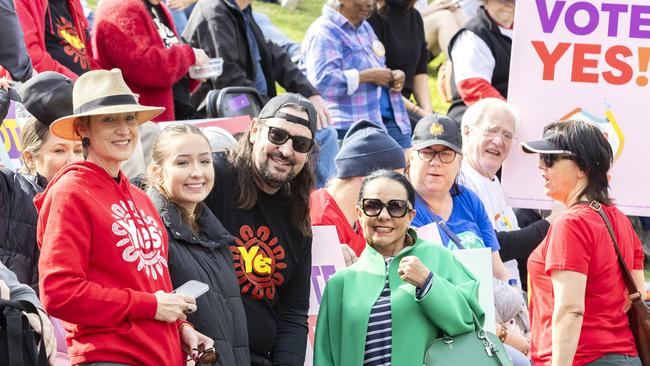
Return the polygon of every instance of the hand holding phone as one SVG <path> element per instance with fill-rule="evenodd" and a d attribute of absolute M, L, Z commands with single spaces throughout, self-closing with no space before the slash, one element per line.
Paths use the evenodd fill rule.
<path fill-rule="evenodd" d="M 207 292 L 209 290 L 209 286 L 202 282 L 195 280 L 190 280 L 173 291 L 173 293 L 182 295 L 189 296 L 195 299 Z"/>

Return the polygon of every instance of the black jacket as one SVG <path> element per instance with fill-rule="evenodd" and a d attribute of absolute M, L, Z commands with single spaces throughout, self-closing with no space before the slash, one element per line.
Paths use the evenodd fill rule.
<path fill-rule="evenodd" d="M 497 23 L 492 20 L 482 5 L 478 10 L 476 15 L 460 30 L 451 39 L 449 44 L 448 55 L 450 55 L 456 40 L 460 34 L 466 30 L 473 32 L 487 44 L 495 60 L 495 67 L 490 84 L 506 99 L 508 95 L 509 75 L 512 39 L 502 34 Z M 451 86 L 452 96 L 452 101 L 448 112 L 448 116 L 460 124 L 463 115 L 468 107 L 464 102 L 460 95 L 456 85 L 456 81 L 452 74 Z"/>
<path fill-rule="evenodd" d="M 183 38 L 193 47 L 203 49 L 209 57 L 222 57 L 224 61 L 222 76 L 204 83 L 192 96 L 192 103 L 195 107 L 204 100 L 208 91 L 212 89 L 220 89 L 231 86 L 245 86 L 255 88 L 255 66 L 248 44 L 245 20 L 239 8 L 227 0 L 203 0 L 197 3 L 183 34 Z M 267 84 L 268 94 L 265 98 L 273 98 L 276 94 L 276 81 L 288 91 L 300 94 L 306 97 L 310 97 L 318 93 L 284 50 L 272 42 L 266 41 L 259 27 L 251 16 L 253 32 L 260 51 L 262 67 Z"/>
<path fill-rule="evenodd" d="M 38 263 L 39 251 L 36 238 L 36 229 L 38 214 L 33 199 L 36 194 L 42 191 L 45 184 L 44 180 L 40 179 L 36 182 L 12 170 L 0 168 L 0 261 L 16 274 L 19 282 L 31 286 L 38 295 Z"/>
<path fill-rule="evenodd" d="M 196 299 L 198 309 L 195 313 L 188 315 L 188 320 L 198 331 L 215 340 L 215 348 L 220 356 L 217 365 L 232 366 L 250 366 L 246 317 L 240 294 L 239 286 L 233 265 L 233 259 L 228 244 L 235 240 L 206 206 L 202 205 L 197 221 L 200 228 L 200 235 L 195 236 L 187 223 L 183 221 L 177 208 L 156 190 L 150 188 L 147 192 L 159 213 L 168 233 L 169 247 L 168 264 L 173 287 L 177 288 L 189 280 L 196 280 L 208 284 L 210 288 L 208 292 Z"/>
<path fill-rule="evenodd" d="M 0 24 L 2 24 L 2 32 L 0 32 L 0 65 L 8 71 L 14 81 L 26 81 L 32 75 L 32 67 L 31 60 L 27 52 L 25 45 L 21 27 L 12 0 L 0 0 Z"/>

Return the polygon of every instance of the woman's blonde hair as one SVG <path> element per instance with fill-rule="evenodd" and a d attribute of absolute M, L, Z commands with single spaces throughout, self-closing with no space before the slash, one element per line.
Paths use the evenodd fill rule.
<path fill-rule="evenodd" d="M 40 153 L 42 146 L 50 138 L 49 126 L 41 122 L 36 117 L 31 117 L 25 124 L 21 130 L 21 143 L 23 152 L 28 151 L 32 156 L 32 158 L 36 158 Z M 21 155 L 21 160 L 23 161 L 23 165 L 19 171 L 24 174 L 35 175 L 37 174 L 35 168 L 30 167 Z"/>
<path fill-rule="evenodd" d="M 148 174 L 147 185 L 155 189 L 159 192 L 172 204 L 174 204 L 179 211 L 183 220 L 189 224 L 192 231 L 195 235 L 200 231 L 197 223 L 196 218 L 200 212 L 200 205 L 197 205 L 194 212 L 189 212 L 185 209 L 174 203 L 170 193 L 164 187 L 164 183 L 162 180 L 162 174 L 157 178 L 153 173 L 153 167 L 158 166 L 161 170 L 166 160 L 170 158 L 171 154 L 169 147 L 172 141 L 183 135 L 198 135 L 204 138 L 209 148 L 210 142 L 200 129 L 193 125 L 181 123 L 177 123 L 165 127 L 156 138 L 152 147 L 152 160 L 149 166 Z"/>

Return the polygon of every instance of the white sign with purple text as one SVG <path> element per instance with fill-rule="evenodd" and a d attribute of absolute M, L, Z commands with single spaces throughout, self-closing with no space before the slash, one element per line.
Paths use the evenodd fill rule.
<path fill-rule="evenodd" d="M 519 142 L 540 139 L 545 125 L 551 122 L 572 119 L 584 120 L 600 128 L 606 136 L 614 152 L 614 164 L 611 170 L 611 192 L 617 204 L 626 214 L 650 216 L 650 170 L 645 169 L 650 152 L 650 88 L 648 84 L 650 56 L 650 0 L 593 0 L 589 1 L 563 0 L 531 0 L 517 2 L 509 83 L 508 101 L 519 108 L 521 119 L 509 157 L 504 166 L 502 181 L 508 203 L 513 207 L 550 208 L 551 202 L 543 193 L 542 178 L 537 169 L 538 156 L 524 154 L 519 147 Z"/>
<path fill-rule="evenodd" d="M 326 283 L 335 272 L 346 267 L 340 245 L 340 241 L 335 226 L 313 226 L 312 255 L 311 289 L 310 294 L 310 305 L 308 316 L 309 333 L 305 362 L 305 366 L 312 366 L 314 340 L 316 323 L 319 309 Z"/>

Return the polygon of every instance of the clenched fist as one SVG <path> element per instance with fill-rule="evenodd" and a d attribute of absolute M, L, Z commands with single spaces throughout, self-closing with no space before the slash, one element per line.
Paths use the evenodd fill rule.
<path fill-rule="evenodd" d="M 407 256 L 402 258 L 399 264 L 398 271 L 400 278 L 406 282 L 411 284 L 418 288 L 423 288 L 425 284 L 426 280 L 428 276 L 431 271 L 422 263 L 418 257 L 414 256 Z"/>

